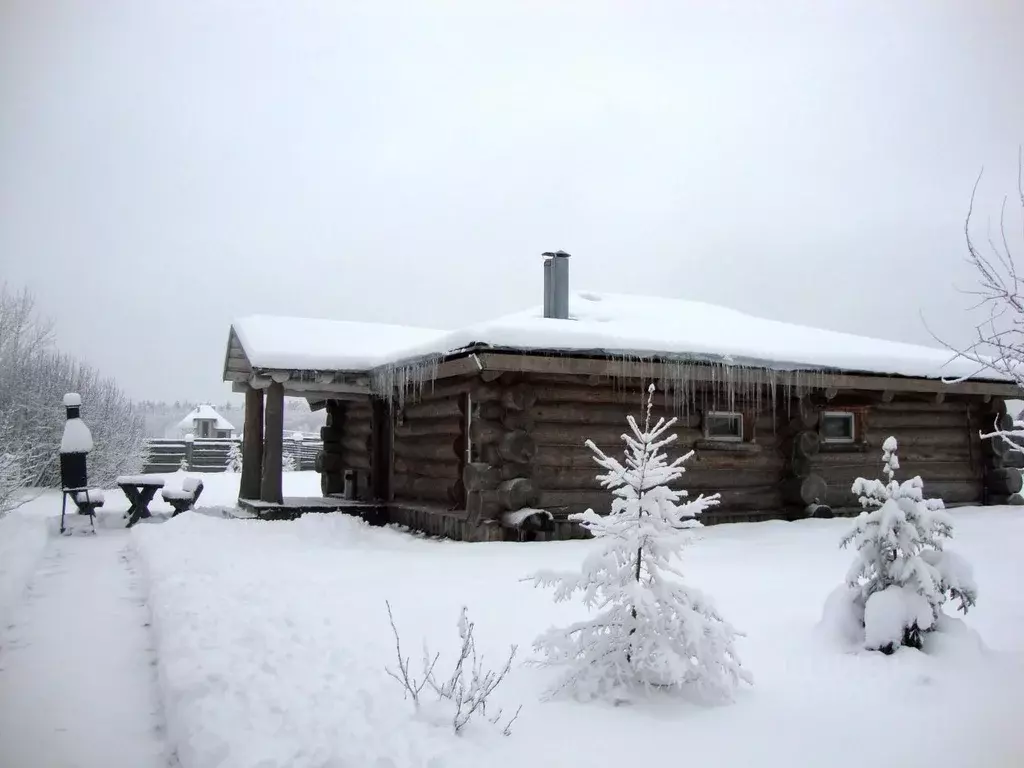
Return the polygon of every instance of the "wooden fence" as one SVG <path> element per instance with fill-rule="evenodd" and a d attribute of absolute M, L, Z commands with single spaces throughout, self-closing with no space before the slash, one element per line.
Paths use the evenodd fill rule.
<path fill-rule="evenodd" d="M 196 438 L 190 443 L 181 438 L 149 438 L 147 442 L 144 473 L 166 473 L 178 470 L 184 460 L 186 470 L 197 472 L 224 472 L 227 468 L 229 454 L 233 445 L 242 446 L 239 438 Z M 283 441 L 283 456 L 293 458 L 295 470 L 313 470 L 316 454 L 322 449 L 322 441 L 311 439 L 299 441 L 286 436 Z"/>

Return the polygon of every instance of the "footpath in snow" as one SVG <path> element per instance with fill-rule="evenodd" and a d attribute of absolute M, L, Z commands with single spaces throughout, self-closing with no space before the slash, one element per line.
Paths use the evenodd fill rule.
<path fill-rule="evenodd" d="M 100 528 L 96 536 L 50 537 L 21 597 L 4 613 L 0 634 L 0 765 L 4 768 L 147 768 L 169 765 L 161 734 L 147 611 L 141 589 L 128 556 L 129 532 L 116 528 Z"/>

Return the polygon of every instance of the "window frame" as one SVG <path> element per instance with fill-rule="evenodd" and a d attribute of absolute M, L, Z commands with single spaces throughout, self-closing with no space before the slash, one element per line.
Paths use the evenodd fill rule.
<path fill-rule="evenodd" d="M 708 411 L 704 413 L 703 426 L 703 430 L 705 439 L 718 442 L 735 443 L 742 443 L 744 439 L 744 423 L 743 414 L 738 411 Z M 727 435 L 713 435 L 709 434 L 709 421 L 714 418 L 727 418 L 731 420 L 735 420 L 738 426 L 738 433 Z"/>
<path fill-rule="evenodd" d="M 828 444 L 851 444 L 856 443 L 857 439 L 856 414 L 851 411 L 830 410 L 832 411 L 822 411 L 819 424 L 819 435 L 822 442 Z M 830 437 L 825 434 L 823 429 L 825 420 L 829 418 L 843 418 L 849 422 L 849 437 Z"/>

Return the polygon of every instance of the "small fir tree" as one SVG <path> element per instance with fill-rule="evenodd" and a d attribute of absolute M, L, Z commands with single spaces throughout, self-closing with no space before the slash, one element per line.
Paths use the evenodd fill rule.
<path fill-rule="evenodd" d="M 296 471 L 296 462 L 294 456 L 290 454 L 283 455 L 282 464 L 282 470 L 287 472 Z"/>
<path fill-rule="evenodd" d="M 570 691 L 580 698 L 621 698 L 632 690 L 656 688 L 689 689 L 709 698 L 728 699 L 740 681 L 752 682 L 749 673 L 742 668 L 733 643 L 741 634 L 722 619 L 706 596 L 680 582 L 682 574 L 676 560 L 700 523 L 694 518 L 718 502 L 718 494 L 686 501 L 687 491 L 669 488 L 686 472 L 682 464 L 693 455 L 693 451 L 668 463 L 664 451 L 677 437 L 667 433 L 677 420 L 650 422 L 655 386 L 649 385 L 643 428 L 629 415 L 630 433 L 622 436 L 626 446 L 624 462 L 606 455 L 590 440 L 585 441 L 597 464 L 608 471 L 597 478 L 613 495 L 610 514 L 604 517 L 591 510 L 571 516 L 598 540 L 596 549 L 583 561 L 580 572 L 540 572 L 530 577 L 535 586 L 554 587 L 556 602 L 567 601 L 577 594 L 596 615 L 567 627 L 550 629 L 535 641 L 535 649 L 544 655 L 541 665 L 565 667 L 564 676 L 551 693 Z"/>
<path fill-rule="evenodd" d="M 976 590 L 970 565 L 956 554 L 943 549 L 944 539 L 952 538 L 952 521 L 941 499 L 924 499 L 922 479 L 916 476 L 901 483 L 893 478 L 899 466 L 896 439 L 890 436 L 883 444 L 884 480 L 857 478 L 852 487 L 864 510 L 841 542 L 843 548 L 853 543 L 858 555 L 847 576 L 847 586 L 853 590 L 853 607 L 864 630 L 866 648 L 889 654 L 902 645 L 920 649 L 923 634 L 936 628 L 947 597 L 959 600 L 959 609 L 965 613 L 976 601 Z"/>
<path fill-rule="evenodd" d="M 226 471 L 230 473 L 236 473 L 241 471 L 242 467 L 242 453 L 240 444 L 237 442 L 232 442 L 228 452 L 226 463 Z"/>

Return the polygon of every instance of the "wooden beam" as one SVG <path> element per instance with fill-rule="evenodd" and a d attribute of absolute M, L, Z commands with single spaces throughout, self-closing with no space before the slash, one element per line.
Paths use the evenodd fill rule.
<path fill-rule="evenodd" d="M 282 384 L 286 394 L 304 397 L 310 397 L 321 396 L 325 399 L 330 399 L 337 395 L 351 394 L 369 396 L 371 392 L 369 386 L 363 385 L 340 383 L 333 383 L 327 384 L 295 380 L 290 380 Z"/>
<path fill-rule="evenodd" d="M 258 500 L 261 495 L 263 452 L 264 396 L 261 390 L 246 388 L 242 450 L 243 454 L 239 493 L 239 499 Z"/>
<path fill-rule="evenodd" d="M 572 375 L 596 375 L 622 377 L 624 369 L 636 377 L 671 379 L 676 365 L 655 362 L 625 363 L 621 360 L 498 353 L 477 353 L 485 370 Z M 973 381 L 949 383 L 934 379 L 813 372 L 818 388 L 852 389 L 899 392 L 920 392 L 971 395 L 995 394 L 1010 397 L 1020 397 L 1024 394 L 1016 385 Z M 692 375 L 694 380 L 722 382 L 722 373 L 709 367 L 703 372 L 698 364 L 693 364 Z M 795 385 L 801 378 L 801 372 L 775 371 L 776 381 L 782 385 Z"/>
<path fill-rule="evenodd" d="M 283 502 L 282 487 L 282 477 L 284 414 L 284 390 L 282 384 L 274 382 L 267 387 L 263 439 L 263 467 L 260 497 L 262 501 L 279 504 Z"/>
<path fill-rule="evenodd" d="M 319 399 L 306 397 L 308 404 L 311 411 L 314 412 L 325 409 L 328 401 Z"/>

